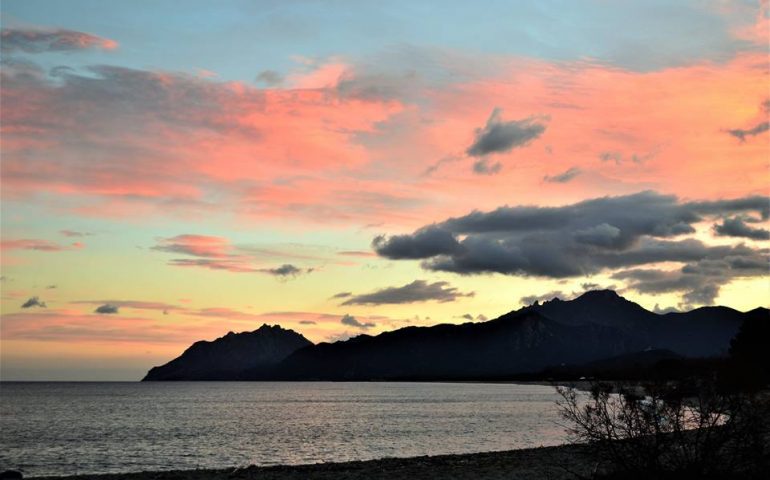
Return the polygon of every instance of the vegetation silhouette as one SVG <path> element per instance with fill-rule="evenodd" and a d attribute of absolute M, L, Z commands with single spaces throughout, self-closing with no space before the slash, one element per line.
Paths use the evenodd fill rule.
<path fill-rule="evenodd" d="M 587 395 L 572 387 L 556 386 L 561 398 L 558 404 L 572 440 L 588 444 L 589 453 L 596 465 L 593 478 L 618 479 L 652 478 L 669 479 L 765 479 L 770 467 L 770 357 L 766 347 L 770 341 L 770 323 L 767 318 L 754 317 L 746 320 L 731 343 L 730 356 L 701 365 L 692 375 L 666 379 L 660 377 L 637 381 L 610 381 L 592 380 Z"/>

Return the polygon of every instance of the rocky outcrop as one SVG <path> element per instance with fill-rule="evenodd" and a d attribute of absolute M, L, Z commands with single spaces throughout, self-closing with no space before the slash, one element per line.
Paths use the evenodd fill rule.
<path fill-rule="evenodd" d="M 299 349 L 313 344 L 299 333 L 276 326 L 264 325 L 255 331 L 239 333 L 230 332 L 226 335 L 213 341 L 200 341 L 193 344 L 180 356 L 164 365 L 152 368 L 142 381 L 177 380 L 232 380 L 239 379 L 242 373 L 247 370 L 252 372 L 269 371 L 297 349 Z"/>

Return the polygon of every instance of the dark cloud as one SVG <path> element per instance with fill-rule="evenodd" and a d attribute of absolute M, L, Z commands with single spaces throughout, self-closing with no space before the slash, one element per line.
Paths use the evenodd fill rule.
<path fill-rule="evenodd" d="M 95 313 L 102 314 L 117 314 L 120 308 L 116 305 L 107 303 L 99 306 L 94 310 Z"/>
<path fill-rule="evenodd" d="M 454 287 L 449 286 L 448 282 L 440 281 L 429 283 L 423 280 L 416 280 L 400 287 L 390 287 L 378 290 L 367 294 L 357 295 L 342 303 L 342 305 L 368 305 L 391 304 L 399 304 L 428 301 L 434 300 L 440 302 L 451 302 L 461 297 L 466 297 L 473 296 L 473 292 L 467 293 L 460 292 Z"/>
<path fill-rule="evenodd" d="M 256 82 L 260 83 L 269 87 L 277 86 L 283 83 L 284 77 L 278 72 L 271 70 L 264 70 L 258 74 L 255 78 Z"/>
<path fill-rule="evenodd" d="M 702 270 L 698 273 L 697 268 L 688 268 L 687 266 L 679 270 L 635 269 L 617 272 L 613 274 L 613 278 L 626 281 L 627 287 L 640 293 L 657 294 L 672 292 L 683 292 L 680 308 L 684 310 L 690 310 L 694 304 L 712 304 L 719 292 L 719 287 L 729 279 L 727 272 L 708 271 Z"/>
<path fill-rule="evenodd" d="M 51 284 L 46 286 L 46 289 L 54 289 L 58 288 L 58 286 L 54 284 Z"/>
<path fill-rule="evenodd" d="M 93 49 L 104 49 L 109 50 L 117 47 L 117 43 L 111 40 L 86 33 L 63 29 L 53 30 L 31 29 L 20 29 L 8 28 L 2 30 L 1 36 L 0 49 L 3 53 L 13 53 L 18 51 L 26 53 L 60 52 Z"/>
<path fill-rule="evenodd" d="M 274 268 L 270 268 L 258 269 L 258 271 L 279 277 L 295 277 L 301 274 L 310 273 L 314 270 L 311 268 L 303 269 L 291 264 L 284 264 Z"/>
<path fill-rule="evenodd" d="M 676 197 L 648 191 L 632 195 L 599 198 L 559 207 L 502 207 L 489 212 L 476 212 L 420 228 L 412 235 L 378 236 L 373 243 L 374 250 L 381 256 L 392 259 L 420 259 L 424 269 L 464 274 L 499 273 L 513 275 L 564 278 L 595 274 L 607 270 L 614 271 L 666 262 L 678 262 L 693 270 L 684 278 L 649 279 L 642 281 L 629 281 L 632 287 L 640 291 L 688 291 L 692 299 L 707 299 L 714 289 L 706 286 L 721 285 L 736 277 L 763 275 L 767 273 L 768 250 L 759 250 L 743 245 L 711 246 L 693 238 L 674 238 L 695 233 L 694 225 L 710 217 L 754 213 L 766 220 L 770 214 L 770 201 L 766 196 L 701 202 L 680 202 Z M 718 275 L 704 268 L 715 265 L 721 268 Z"/>
<path fill-rule="evenodd" d="M 523 147 L 543 134 L 546 128 L 545 124 L 541 123 L 543 119 L 536 117 L 531 117 L 519 120 L 505 122 L 501 120 L 502 110 L 495 107 L 484 128 L 477 129 L 474 142 L 466 151 L 467 155 L 479 157 L 490 154 L 507 152 L 514 148 Z"/>
<path fill-rule="evenodd" d="M 346 314 L 341 318 L 340 322 L 345 325 L 365 329 L 371 328 L 376 326 L 376 324 L 371 322 L 365 322 L 363 323 L 357 320 L 355 317 L 348 314 Z"/>
<path fill-rule="evenodd" d="M 334 299 L 339 299 L 351 297 L 353 295 L 352 292 L 340 292 L 329 298 Z"/>
<path fill-rule="evenodd" d="M 616 165 L 620 165 L 624 163 L 629 162 L 636 164 L 641 164 L 656 156 L 657 152 L 655 151 L 645 154 L 639 154 L 635 153 L 625 156 L 619 152 L 615 151 L 607 151 L 599 154 L 600 161 L 606 162 L 613 161 Z"/>
<path fill-rule="evenodd" d="M 482 158 L 474 162 L 472 169 L 474 173 L 482 175 L 494 175 L 500 172 L 502 168 L 502 164 L 500 162 L 496 162 L 492 163 L 488 158 Z"/>
<path fill-rule="evenodd" d="M 125 307 L 126 308 L 144 310 L 162 311 L 164 314 L 172 310 L 182 310 L 180 306 L 159 302 L 128 300 L 80 300 L 69 302 L 73 304 L 97 305 L 101 307 L 114 307 L 117 309 Z M 100 313 L 116 313 L 114 312 L 97 312 Z"/>
<path fill-rule="evenodd" d="M 607 151 L 609 152 L 604 152 L 600 153 L 599 157 L 601 161 L 605 162 L 609 161 L 613 161 L 617 164 L 621 164 L 623 160 L 623 157 L 621 153 L 612 151 Z"/>
<path fill-rule="evenodd" d="M 475 321 L 473 320 L 480 321 L 485 321 L 488 319 L 485 315 L 481 314 L 478 315 L 474 317 L 472 314 L 468 313 L 461 315 L 457 318 L 461 318 L 470 321 Z"/>
<path fill-rule="evenodd" d="M 617 286 L 615 284 L 605 285 L 607 286 L 596 283 L 590 282 L 585 282 L 580 285 L 583 291 L 602 290 L 617 290 Z"/>
<path fill-rule="evenodd" d="M 315 325 L 317 322 L 310 320 L 301 320 L 299 323 L 303 325 Z"/>
<path fill-rule="evenodd" d="M 581 169 L 577 167 L 572 167 L 565 171 L 556 175 L 550 176 L 546 175 L 543 179 L 544 181 L 552 183 L 566 183 L 572 180 L 579 175 L 583 173 Z"/>
<path fill-rule="evenodd" d="M 719 236 L 739 237 L 757 240 L 766 240 L 770 239 L 770 230 L 754 228 L 746 224 L 744 220 L 740 217 L 725 218 L 722 223 L 714 225 L 714 230 Z"/>
<path fill-rule="evenodd" d="M 685 263 L 680 269 L 666 270 L 639 268 L 614 272 L 612 277 L 626 282 L 627 288 L 643 293 L 654 294 L 670 292 L 684 292 L 682 298 L 684 302 L 680 307 L 686 310 L 695 304 L 711 304 L 719 293 L 720 287 L 735 278 L 767 275 L 770 268 L 768 250 L 752 250 L 744 246 L 740 245 L 736 247 L 713 247 L 705 251 L 703 255 L 696 259 Z"/>
<path fill-rule="evenodd" d="M 454 163 L 462 159 L 463 157 L 455 155 L 450 155 L 440 159 L 435 163 L 431 165 L 423 172 L 422 176 L 429 176 L 436 172 L 440 167 L 446 164 Z"/>
<path fill-rule="evenodd" d="M 758 124 L 752 128 L 748 129 L 733 129 L 727 130 L 727 133 L 733 136 L 743 142 L 745 141 L 747 137 L 755 136 L 767 131 L 770 130 L 770 122 L 765 121 Z"/>
<path fill-rule="evenodd" d="M 713 283 L 708 283 L 692 289 L 683 294 L 682 298 L 685 303 L 690 309 L 692 305 L 707 305 L 712 304 L 719 293 L 720 285 Z"/>
<path fill-rule="evenodd" d="M 399 235 L 388 237 L 378 236 L 373 239 L 372 246 L 379 255 L 394 259 L 418 259 L 441 255 L 449 255 L 457 252 L 461 247 L 451 231 L 433 225 L 421 228 L 411 235 Z"/>
<path fill-rule="evenodd" d="M 36 307 L 41 308 L 45 308 L 47 307 L 46 303 L 40 300 L 39 297 L 35 296 L 30 298 L 20 306 L 24 309 Z"/>
<path fill-rule="evenodd" d="M 764 221 L 770 219 L 770 197 L 762 196 L 753 196 L 736 199 L 726 200 L 692 202 L 684 204 L 698 214 L 707 215 L 718 215 L 726 213 L 736 213 L 755 212 L 759 214 Z"/>

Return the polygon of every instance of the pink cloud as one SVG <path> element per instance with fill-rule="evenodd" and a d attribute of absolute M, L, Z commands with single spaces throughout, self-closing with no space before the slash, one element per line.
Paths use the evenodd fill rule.
<path fill-rule="evenodd" d="M 282 195 L 280 178 L 306 176 L 319 186 L 326 181 L 316 173 L 364 166 L 368 161 L 367 149 L 353 141 L 357 132 L 374 131 L 375 125 L 400 109 L 399 103 L 345 99 L 328 89 L 263 90 L 237 83 L 224 83 L 181 74 L 143 71 L 101 66 L 84 77 L 73 71 L 64 71 L 57 82 L 49 82 L 41 72 L 35 81 L 11 69 L 5 69 L 2 96 L 8 112 L 4 117 L 5 160 L 2 165 L 6 197 L 27 199 L 36 192 L 44 191 L 73 199 L 67 207 L 85 214 L 105 215 L 137 211 L 136 203 L 143 203 L 165 213 L 176 209 L 199 211 L 218 206 L 209 204 L 208 193 L 232 206 L 244 201 L 243 210 L 249 217 L 256 212 L 253 203 L 268 198 L 268 215 L 303 198 L 292 193 Z M 199 100 L 192 102 L 185 101 L 192 96 Z M 95 196 L 102 202 L 87 201 Z"/>
<path fill-rule="evenodd" d="M 337 252 L 337 254 L 342 256 L 357 257 L 376 257 L 375 253 L 371 251 L 339 251 L 341 252 Z"/>
<path fill-rule="evenodd" d="M 209 269 L 240 273 L 257 273 L 268 274 L 278 278 L 287 279 L 303 274 L 311 273 L 315 268 L 303 268 L 287 263 L 274 266 L 259 265 L 257 257 L 264 256 L 265 252 L 259 249 L 245 248 L 232 245 L 226 238 L 201 235 L 186 234 L 158 240 L 158 245 L 150 247 L 154 250 L 191 256 L 196 258 L 173 258 L 168 261 L 168 265 L 183 267 L 200 267 Z M 306 256 L 294 255 L 301 258 L 311 258 Z"/>
<path fill-rule="evenodd" d="M 84 232 L 69 230 L 60 230 L 59 233 L 64 236 L 69 237 L 79 237 L 90 236 L 94 234 L 89 232 Z"/>
<path fill-rule="evenodd" d="M 161 239 L 156 246 L 152 247 L 155 250 L 190 255 L 198 257 L 219 258 L 226 258 L 236 256 L 231 252 L 232 247 L 227 239 L 220 237 L 201 235 L 185 234 L 169 238 Z"/>
<path fill-rule="evenodd" d="M 0 243 L 0 249 L 5 250 L 28 250 L 50 252 L 54 252 L 77 249 L 82 249 L 85 245 L 80 242 L 75 242 L 68 245 L 62 245 L 42 239 L 12 239 L 8 240 L 2 240 Z"/>
<path fill-rule="evenodd" d="M 691 198 L 733 197 L 763 191 L 766 180 L 766 141 L 738 142 L 723 131 L 755 125 L 766 94 L 766 57 L 759 53 L 744 53 L 722 64 L 702 63 L 650 72 L 628 71 L 589 61 L 558 63 L 495 56 L 488 60 L 499 67 L 472 75 L 459 65 L 463 59 L 449 56 L 444 62 L 464 73 L 453 82 L 407 84 L 410 93 L 401 95 L 400 83 L 386 95 L 350 94 L 351 83 L 392 86 L 394 75 L 370 75 L 365 68 L 333 60 L 286 80 L 290 88 L 264 89 L 176 73 L 97 67 L 87 74 L 65 71 L 54 83 L 40 72 L 36 78 L 7 68 L 3 73 L 4 197 L 32 201 L 43 191 L 57 199 L 49 207 L 86 215 L 143 217 L 160 214 L 189 218 L 214 212 L 245 222 L 271 222 L 300 229 L 377 223 L 409 229 L 430 219 L 465 214 L 469 208 L 490 209 L 504 203 L 561 203 L 585 199 L 586 193 L 625 194 L 650 188 Z M 471 171 L 475 159 L 466 154 L 496 107 L 507 121 L 548 117 L 544 132 L 518 147 L 494 153 L 491 164 L 500 163 L 500 173 L 482 178 Z M 223 243 L 183 244 L 189 252 L 200 251 L 198 266 L 232 271 L 263 267 L 233 261 Z M 571 170 L 582 172 L 568 182 L 542 182 L 542 178 Z M 732 158 L 741 158 L 741 169 L 733 168 Z M 178 265 L 197 266 L 187 258 Z"/>
<path fill-rule="evenodd" d="M 239 260 L 235 261 L 207 259 L 190 259 L 180 258 L 178 259 L 172 259 L 168 261 L 169 265 L 180 267 L 200 267 L 215 270 L 221 270 L 238 273 L 255 273 L 261 271 L 255 267 L 249 266 L 246 262 Z"/>
<path fill-rule="evenodd" d="M 131 343 L 150 344 L 183 343 L 196 341 L 204 332 L 201 327 L 193 325 L 179 325 L 163 324 L 151 319 L 116 315 L 98 316 L 66 310 L 54 310 L 42 312 L 4 314 L 2 318 L 2 335 L 4 340 L 24 340 L 82 342 L 93 342 L 113 344 Z"/>

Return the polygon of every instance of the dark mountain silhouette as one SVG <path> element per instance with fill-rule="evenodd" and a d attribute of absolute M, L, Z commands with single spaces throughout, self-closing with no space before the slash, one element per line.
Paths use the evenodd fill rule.
<path fill-rule="evenodd" d="M 593 324 L 575 326 L 563 325 L 532 310 L 506 315 L 488 322 L 457 325 L 446 324 L 429 327 L 409 327 L 373 336 L 362 335 L 344 342 L 324 343 L 299 350 L 291 355 L 279 365 L 276 373 L 279 378 L 343 380 L 386 379 L 455 379 L 491 377 L 500 377 L 513 373 L 534 372 L 554 363 L 583 363 L 599 358 L 614 356 L 640 347 L 633 340 L 623 336 L 615 329 Z"/>
<path fill-rule="evenodd" d="M 761 309 L 745 314 L 726 307 L 707 307 L 684 313 L 655 314 L 609 290 L 587 292 L 570 302 L 556 299 L 541 304 L 536 303 L 487 322 L 427 327 L 409 327 L 373 337 L 363 335 L 342 343 L 322 344 L 298 350 L 279 365 L 275 373 L 279 378 L 345 380 L 386 379 L 448 379 L 495 378 L 543 371 L 550 367 L 579 366 L 617 357 L 616 365 L 631 365 L 643 358 L 652 359 L 656 354 L 638 354 L 644 351 L 667 351 L 671 356 L 702 357 L 725 355 L 744 318 L 767 310 Z M 600 365 L 588 365 L 588 371 Z"/>
<path fill-rule="evenodd" d="M 588 370 L 612 366 L 639 365 L 666 358 L 719 356 L 726 354 L 732 339 L 745 319 L 755 317 L 767 320 L 769 310 L 761 308 L 745 313 L 724 307 L 707 307 L 683 313 L 655 314 L 609 290 L 588 292 L 571 301 L 554 300 L 534 304 L 483 323 L 445 324 L 428 327 L 408 327 L 374 336 L 363 335 L 340 342 L 301 345 L 273 363 L 238 364 L 232 356 L 222 363 L 231 366 L 229 379 L 322 380 L 418 380 L 503 378 L 586 365 Z M 184 377 L 187 353 L 163 368 L 179 362 L 174 379 L 202 379 Z M 222 342 L 217 350 L 208 350 L 210 357 L 229 348 Z M 148 379 L 162 379 L 152 373 L 148 374 Z"/>
<path fill-rule="evenodd" d="M 671 378 L 687 376 L 687 370 L 694 365 L 703 370 L 704 361 L 707 367 L 713 364 L 712 359 L 716 360 L 722 357 L 711 357 L 705 360 L 701 359 L 688 359 L 669 350 L 661 349 L 653 349 L 634 352 L 577 365 L 567 365 L 551 366 L 536 374 L 535 378 L 549 378 L 571 380 L 575 380 L 583 378 L 604 379 L 621 379 L 629 380 L 636 379 Z M 675 367 L 674 373 L 671 368 Z M 531 373 L 528 377 L 532 377 Z"/>
<path fill-rule="evenodd" d="M 266 372 L 296 350 L 313 344 L 299 333 L 276 326 L 264 325 L 253 332 L 234 333 L 230 332 L 226 335 L 213 341 L 200 341 L 193 344 L 179 357 L 164 365 L 152 368 L 145 377 L 143 381 L 172 380 L 228 380 L 238 378 L 245 369 L 254 372 Z"/>
<path fill-rule="evenodd" d="M 573 300 L 565 301 L 556 298 L 541 304 L 537 302 L 512 313 L 528 311 L 536 311 L 565 325 L 583 325 L 592 324 L 601 325 L 626 331 L 632 331 L 644 327 L 646 323 L 659 316 L 622 297 L 612 290 L 593 290 L 585 293 Z"/>
<path fill-rule="evenodd" d="M 540 304 L 534 304 L 519 311 L 537 311 L 545 316 L 565 325 L 601 325 L 615 329 L 626 335 L 630 336 L 645 349 L 666 349 L 686 357 L 703 357 L 726 354 L 729 347 L 729 340 L 735 336 L 744 318 L 755 314 L 751 312 L 745 313 L 726 307 L 704 307 L 688 312 L 675 312 L 659 315 L 645 309 L 639 305 L 620 296 L 612 290 L 588 291 L 574 300 L 566 301 L 556 299 Z M 767 309 L 757 309 L 760 315 L 763 310 L 767 314 Z"/>

